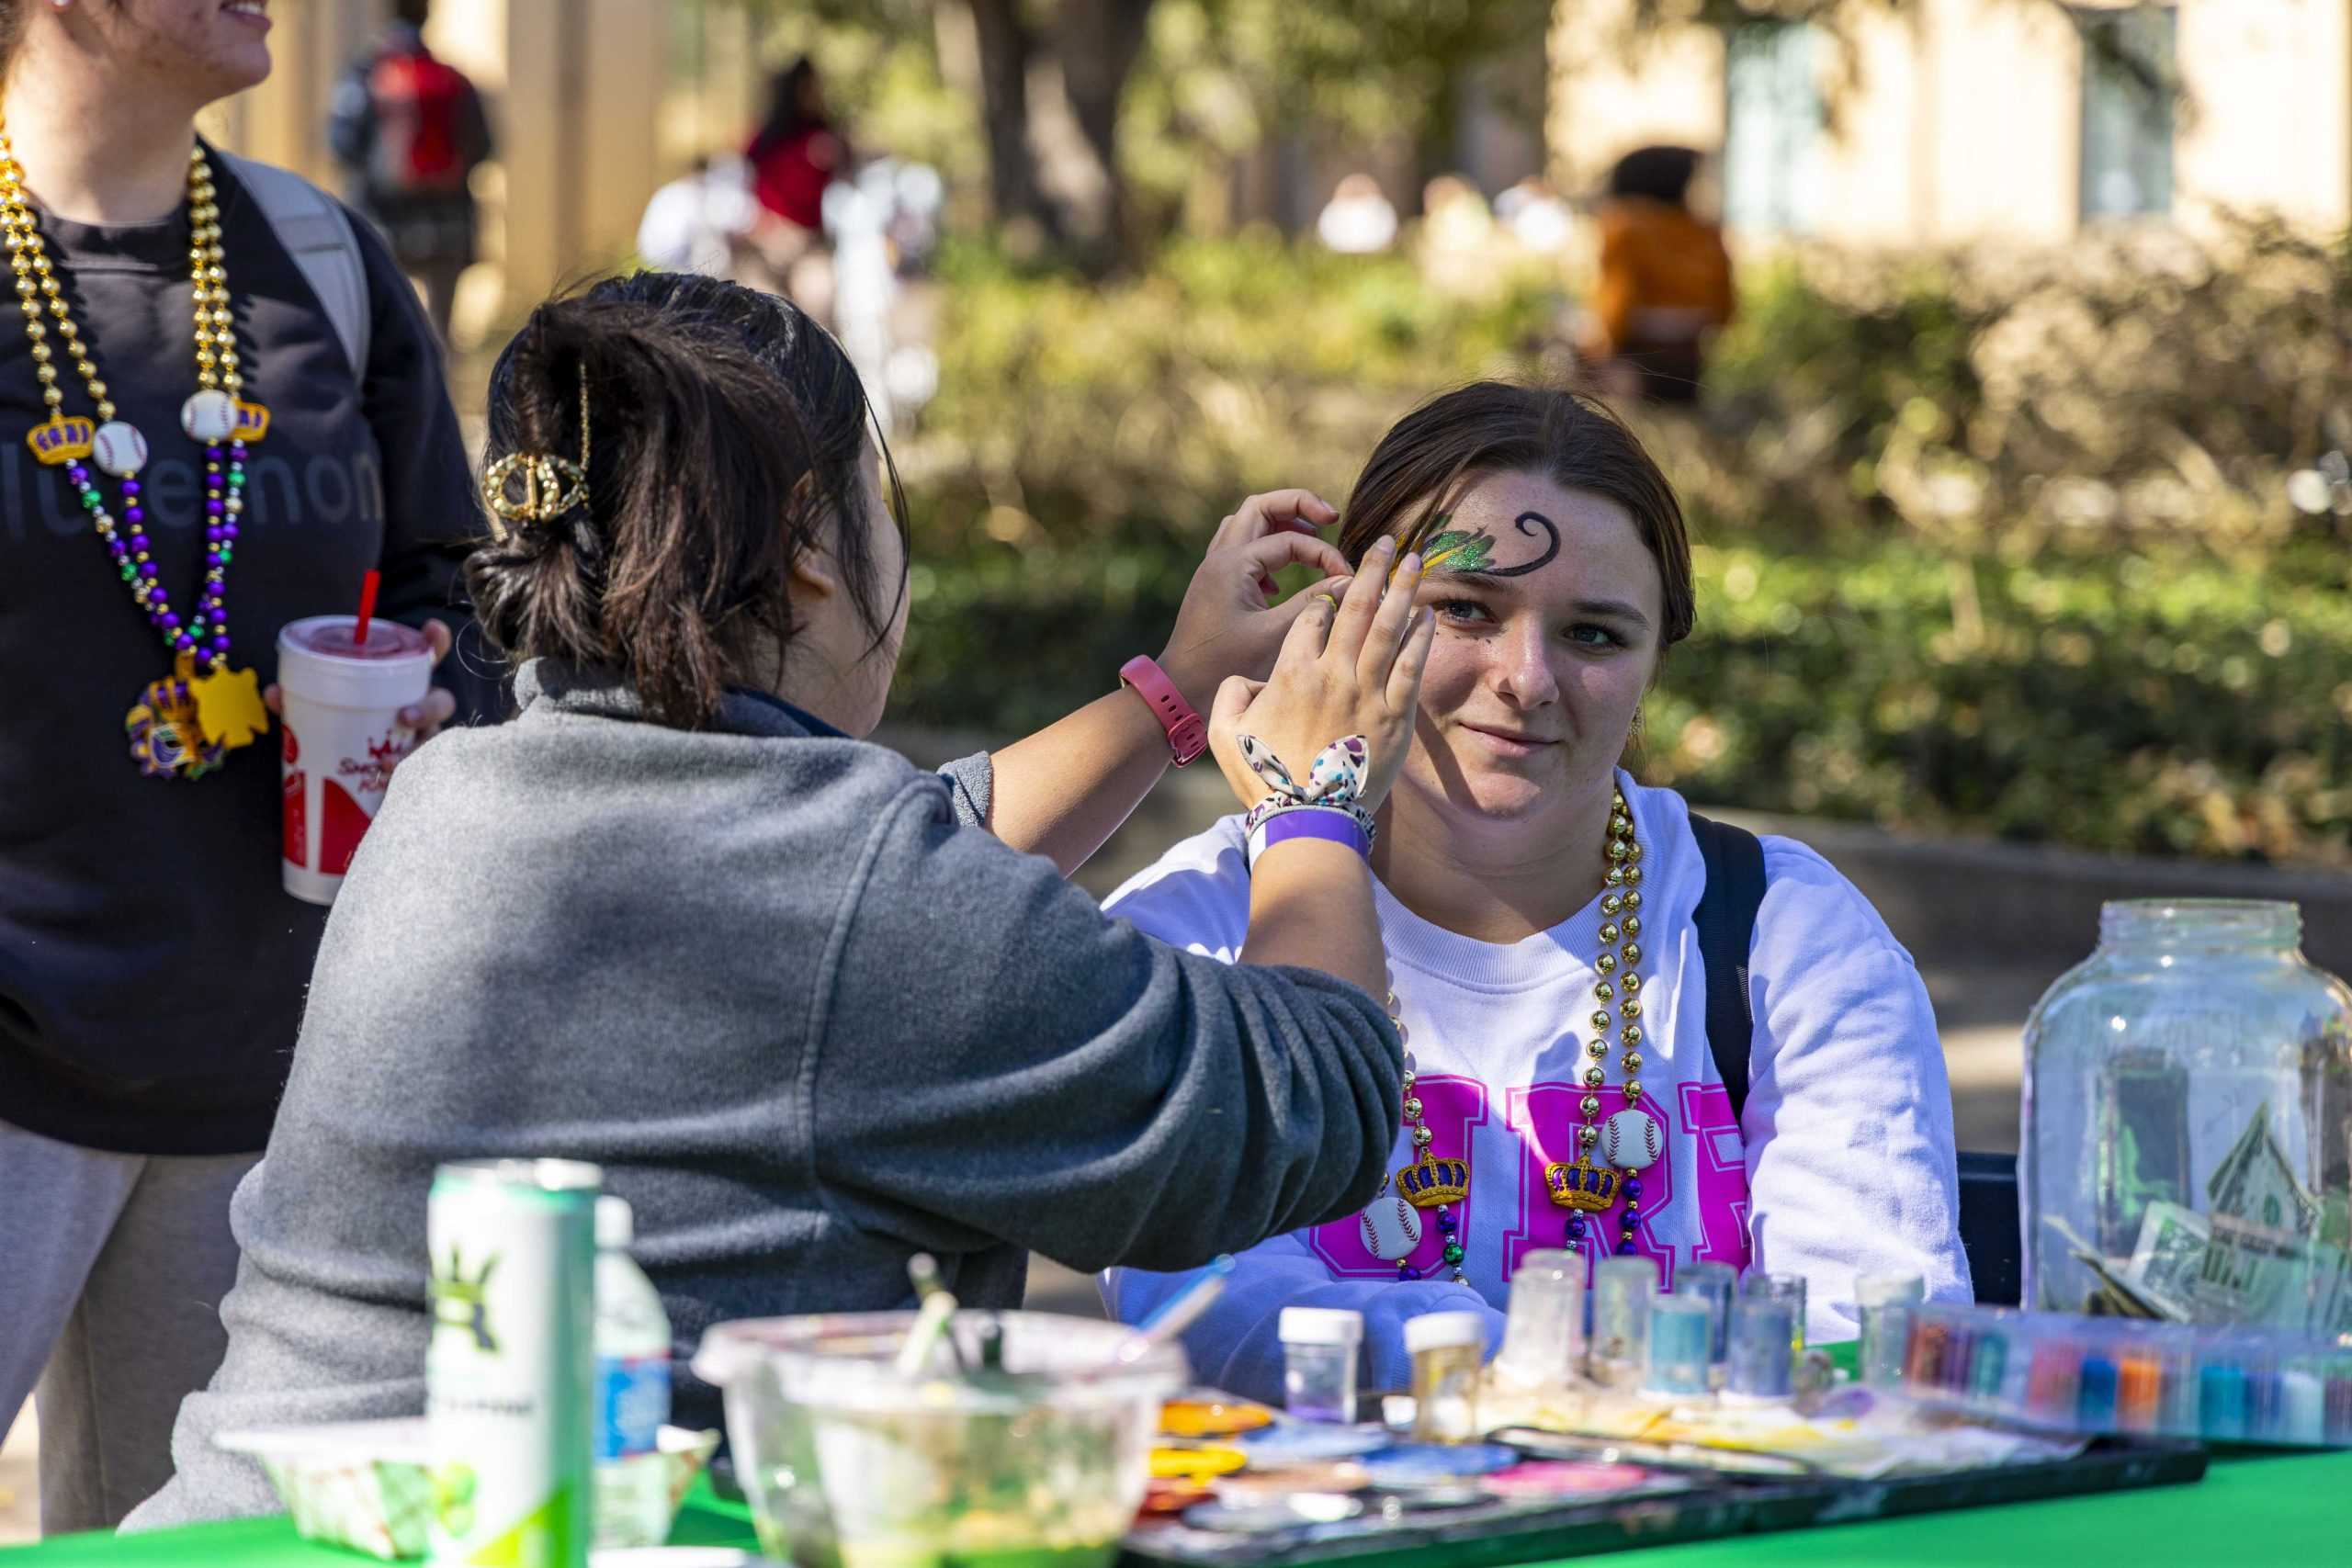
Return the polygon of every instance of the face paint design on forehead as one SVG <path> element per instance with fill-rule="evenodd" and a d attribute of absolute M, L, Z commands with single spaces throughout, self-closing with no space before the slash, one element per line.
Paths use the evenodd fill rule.
<path fill-rule="evenodd" d="M 1510 578 L 1532 574 L 1554 561 L 1561 551 L 1561 536 L 1558 527 L 1544 513 L 1532 510 L 1521 513 L 1513 522 L 1517 532 L 1532 539 L 1540 526 L 1545 537 L 1539 554 L 1530 560 L 1510 567 L 1491 564 L 1496 537 L 1486 530 L 1447 529 L 1451 513 L 1438 514 L 1428 526 L 1435 532 L 1421 547 L 1425 573 L 1468 577 Z"/>

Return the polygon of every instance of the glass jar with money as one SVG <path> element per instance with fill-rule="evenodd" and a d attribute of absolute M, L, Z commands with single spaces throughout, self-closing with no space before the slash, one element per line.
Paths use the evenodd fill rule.
<path fill-rule="evenodd" d="M 2300 911 L 2287 903 L 2188 900 L 2108 903 L 2097 951 L 2043 997 L 2026 1026 L 2020 1169 L 2026 1306 L 2204 1324 L 2252 1324 L 2331 1334 L 2352 1329 L 2352 992 L 2301 957 Z"/>

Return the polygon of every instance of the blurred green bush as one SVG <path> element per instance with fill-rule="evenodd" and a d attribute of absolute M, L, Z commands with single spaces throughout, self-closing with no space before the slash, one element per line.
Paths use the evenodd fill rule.
<path fill-rule="evenodd" d="M 2142 236 L 2052 259 L 1790 257 L 1752 270 L 1699 417 L 1635 416 L 1690 512 L 1699 550 L 1700 628 L 1668 663 L 1639 768 L 1704 800 L 2124 851 L 2352 863 L 2352 615 L 2346 512 L 2290 505 L 2290 477 L 2352 446 L 2352 272 L 2342 251 L 2250 224 L 2204 246 Z M 1207 534 L 1246 492 L 1303 483 L 1338 502 L 1379 434 L 1422 396 L 1480 376 L 1565 375 L 1571 302 L 1555 273 L 1503 267 L 1471 297 L 1430 288 L 1406 257 L 1342 258 L 1257 234 L 1174 243 L 1148 275 L 1106 288 L 1022 272 L 971 244 L 942 257 L 941 394 L 899 443 L 917 539 L 910 634 L 896 710 L 909 720 L 1013 735 L 1109 688 L 1117 662 L 1163 637 Z"/>

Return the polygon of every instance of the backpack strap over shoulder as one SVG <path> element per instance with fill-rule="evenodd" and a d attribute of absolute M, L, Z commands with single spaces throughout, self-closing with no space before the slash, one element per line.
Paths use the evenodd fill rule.
<path fill-rule="evenodd" d="M 1754 1021 L 1749 983 L 1750 956 L 1758 916 L 1766 888 L 1763 850 L 1758 836 L 1737 827 L 1713 821 L 1692 812 L 1689 821 L 1704 862 L 1705 886 L 1693 918 L 1705 974 L 1707 1037 L 1717 1071 L 1727 1091 L 1735 1121 L 1742 1114 L 1749 1085 Z"/>
<path fill-rule="evenodd" d="M 220 154 L 241 184 L 253 197 L 321 303 L 349 361 L 355 378 L 364 386 L 372 344 L 372 314 L 365 263 L 348 215 L 338 203 L 301 176 L 284 169 L 226 153 Z"/>

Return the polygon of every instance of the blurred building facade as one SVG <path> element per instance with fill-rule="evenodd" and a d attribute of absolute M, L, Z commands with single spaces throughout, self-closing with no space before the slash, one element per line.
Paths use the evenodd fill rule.
<path fill-rule="evenodd" d="M 2048 0 L 1856 0 L 1828 27 L 1790 22 L 1752 24 L 1727 31 L 1695 23 L 1635 33 L 1629 0 L 1560 0 L 1555 10 L 1547 142 L 1565 189 L 1592 190 L 1619 154 L 1644 142 L 1678 142 L 1719 152 L 1724 217 L 1736 234 L 1880 245 L 1931 245 L 1984 241 L 2064 243 L 2091 224 L 2143 219 L 2196 227 L 2220 209 L 2269 212 L 2324 233 L 2352 227 L 2352 0 L 2175 0 L 2169 4 L 2054 4 Z"/>

